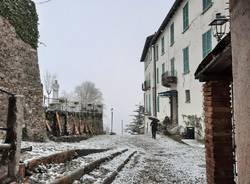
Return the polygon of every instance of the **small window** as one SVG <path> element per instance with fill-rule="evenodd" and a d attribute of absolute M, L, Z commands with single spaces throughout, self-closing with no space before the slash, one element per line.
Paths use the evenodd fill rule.
<path fill-rule="evenodd" d="M 203 0 L 203 11 L 205 11 L 211 7 L 212 5 L 212 0 Z"/>
<path fill-rule="evenodd" d="M 183 9 L 183 32 L 187 30 L 189 26 L 189 3 L 187 2 Z"/>
<path fill-rule="evenodd" d="M 165 53 L 165 42 L 164 37 L 162 37 L 161 42 L 161 55 L 164 55 Z"/>
<path fill-rule="evenodd" d="M 183 49 L 183 68 L 184 70 L 183 69 L 184 74 L 186 74 L 190 72 L 189 67 L 189 47 L 187 47 Z"/>
<path fill-rule="evenodd" d="M 174 39 L 174 23 L 172 23 L 170 29 L 170 45 L 173 45 L 175 40 Z"/>
<path fill-rule="evenodd" d="M 190 103 L 191 102 L 190 91 L 191 90 L 185 90 L 186 102 L 186 103 Z"/>
<path fill-rule="evenodd" d="M 209 54 L 212 49 L 212 33 L 211 28 L 210 30 L 203 34 L 202 37 L 202 46 L 203 58 L 204 58 Z"/>

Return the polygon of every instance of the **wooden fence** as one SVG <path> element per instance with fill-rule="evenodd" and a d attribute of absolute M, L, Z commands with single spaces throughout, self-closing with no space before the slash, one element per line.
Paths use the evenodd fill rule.
<path fill-rule="evenodd" d="M 22 126 L 24 122 L 24 97 L 22 96 L 16 95 L 9 92 L 0 88 L 0 92 L 8 95 L 9 99 L 8 106 L 8 113 L 6 127 L 0 127 L 0 130 L 5 131 L 6 131 L 6 137 L 4 143 L 0 143 L 0 152 L 2 155 L 1 162 L 0 164 L 7 164 L 8 169 L 7 178 L 14 180 L 18 177 L 21 148 L 22 130 Z"/>

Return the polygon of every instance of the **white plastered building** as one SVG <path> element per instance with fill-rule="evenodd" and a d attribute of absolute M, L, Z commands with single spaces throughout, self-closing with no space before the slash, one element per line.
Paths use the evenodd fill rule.
<path fill-rule="evenodd" d="M 141 58 L 141 62 L 144 62 L 144 74 L 145 80 L 142 86 L 144 93 L 145 121 L 145 132 L 149 132 L 150 128 L 149 121 L 147 117 L 151 115 L 157 116 L 162 122 L 166 116 L 170 117 L 171 122 L 173 126 L 181 127 L 180 130 L 185 131 L 187 127 L 193 127 L 195 130 L 195 138 L 200 139 L 204 138 L 203 102 L 202 89 L 202 84 L 194 79 L 194 72 L 202 60 L 218 43 L 213 35 L 213 31 L 209 25 L 215 18 L 218 13 L 225 16 L 229 15 L 229 9 L 228 0 L 176 0 L 160 27 L 156 33 L 147 37 Z"/>

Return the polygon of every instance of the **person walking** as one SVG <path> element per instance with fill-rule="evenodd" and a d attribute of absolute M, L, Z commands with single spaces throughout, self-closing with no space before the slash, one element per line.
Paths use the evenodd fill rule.
<path fill-rule="evenodd" d="M 158 124 L 159 120 L 155 117 L 149 117 L 150 121 L 151 119 L 152 121 L 150 125 L 151 126 L 152 138 L 155 139 L 156 139 L 156 133 L 158 129 Z"/>

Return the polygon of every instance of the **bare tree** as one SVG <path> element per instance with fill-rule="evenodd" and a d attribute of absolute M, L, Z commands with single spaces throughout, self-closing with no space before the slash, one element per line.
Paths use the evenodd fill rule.
<path fill-rule="evenodd" d="M 47 94 L 47 98 L 48 102 L 47 100 L 48 106 L 49 104 L 50 96 L 52 92 L 52 90 L 53 84 L 56 79 L 56 76 L 55 75 L 50 73 L 47 71 L 44 77 L 44 84 L 45 90 Z"/>
<path fill-rule="evenodd" d="M 95 84 L 89 81 L 84 81 L 86 82 L 82 82 L 82 84 L 76 87 L 75 90 L 76 95 L 81 105 L 81 108 L 86 108 L 88 104 L 101 104 L 103 100 L 102 94 L 100 90 L 97 88 L 96 88 Z"/>

